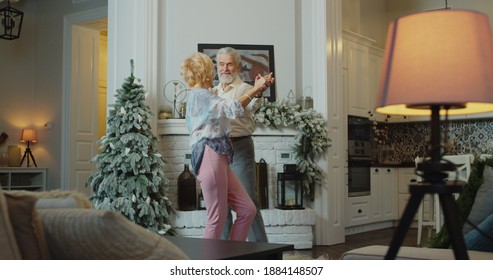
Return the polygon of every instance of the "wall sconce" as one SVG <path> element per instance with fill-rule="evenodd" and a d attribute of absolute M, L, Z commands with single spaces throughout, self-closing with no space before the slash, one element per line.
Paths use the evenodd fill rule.
<path fill-rule="evenodd" d="M 7 0 L 7 6 L 1 9 L 0 10 L 0 19 L 1 23 L 0 34 L 0 38 L 8 40 L 13 40 L 19 38 L 22 25 L 23 17 L 23 12 L 11 7 L 10 4 L 10 0 Z"/>
<path fill-rule="evenodd" d="M 26 158 L 27 160 L 27 167 L 30 167 L 30 157 L 37 168 L 37 165 L 34 158 L 30 148 L 30 142 L 35 143 L 37 142 L 37 138 L 36 131 L 33 129 L 23 129 L 22 132 L 20 142 L 23 143 L 27 143 L 27 146 L 23 157 L 20 163 L 20 167 Z"/>
<path fill-rule="evenodd" d="M 284 164 L 284 172 L 277 174 L 277 208 L 282 209 L 304 209 L 303 204 L 303 174 L 298 171 L 296 164 Z"/>

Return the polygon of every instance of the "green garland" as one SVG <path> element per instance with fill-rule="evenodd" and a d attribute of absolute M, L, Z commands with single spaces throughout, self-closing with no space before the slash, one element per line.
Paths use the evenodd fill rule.
<path fill-rule="evenodd" d="M 312 109 L 306 110 L 302 110 L 299 105 L 294 105 L 284 101 L 278 102 L 269 102 L 265 99 L 260 105 L 255 114 L 254 119 L 256 123 L 277 129 L 280 125 L 286 127 L 294 124 L 300 132 L 295 137 L 296 143 L 294 147 L 294 151 L 296 159 L 296 163 L 299 171 L 304 174 L 304 186 L 305 190 L 304 194 L 313 200 L 313 186 L 324 184 L 324 176 L 322 171 L 314 161 L 315 157 L 326 150 L 330 145 L 330 140 L 328 137 L 328 130 L 326 125 L 326 121 L 321 114 Z"/>

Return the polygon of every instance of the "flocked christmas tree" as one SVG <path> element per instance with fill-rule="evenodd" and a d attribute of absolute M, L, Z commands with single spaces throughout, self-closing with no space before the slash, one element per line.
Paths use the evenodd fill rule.
<path fill-rule="evenodd" d="M 169 217 L 172 210 L 171 203 L 166 196 L 165 190 L 168 186 L 168 181 L 164 175 L 164 161 L 159 153 L 157 144 L 158 140 L 153 134 L 150 127 L 150 118 L 152 114 L 145 100 L 145 91 L 139 80 L 135 78 L 133 73 L 134 65 L 131 59 L 131 75 L 125 80 L 115 96 L 115 102 L 108 114 L 106 134 L 99 141 L 102 152 L 93 159 L 96 164 L 97 170 L 89 178 L 87 183 L 92 187 L 93 192 L 91 199 L 96 209 L 119 211 L 131 221 L 153 232 L 165 235 L 176 235 L 170 226 Z"/>

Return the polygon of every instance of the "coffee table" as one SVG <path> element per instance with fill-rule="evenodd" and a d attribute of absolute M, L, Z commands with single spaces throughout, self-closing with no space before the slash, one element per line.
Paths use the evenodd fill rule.
<path fill-rule="evenodd" d="M 222 240 L 215 240 L 198 238 L 167 236 L 164 238 L 166 238 L 180 248 L 193 260 L 266 260 L 281 260 L 283 256 L 283 251 L 294 250 L 294 246 L 290 244 L 262 243 L 263 242 L 249 242 Z"/>

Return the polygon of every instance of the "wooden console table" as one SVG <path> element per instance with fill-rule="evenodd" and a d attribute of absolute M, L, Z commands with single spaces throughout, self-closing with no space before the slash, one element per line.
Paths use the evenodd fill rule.
<path fill-rule="evenodd" d="M 222 240 L 216 240 L 197 238 L 178 237 L 172 236 L 166 236 L 166 238 L 182 250 L 193 260 L 281 260 L 283 256 L 284 251 L 294 250 L 294 246 L 290 244 L 262 243 Z"/>

